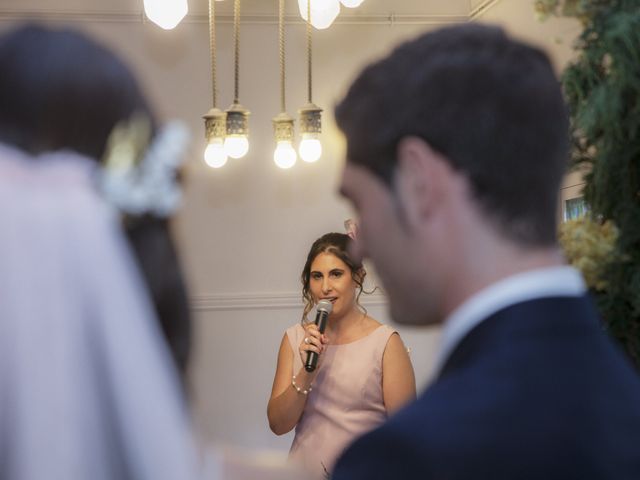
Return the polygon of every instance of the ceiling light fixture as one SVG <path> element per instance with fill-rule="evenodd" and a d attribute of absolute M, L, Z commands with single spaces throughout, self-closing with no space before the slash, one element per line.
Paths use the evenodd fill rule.
<path fill-rule="evenodd" d="M 226 111 L 226 135 L 224 146 L 226 153 L 231 157 L 236 159 L 244 157 L 247 153 L 249 149 L 248 133 L 248 117 L 250 112 L 243 107 L 239 102 L 239 38 L 240 34 L 239 30 L 240 18 L 240 0 L 234 0 L 234 7 L 234 97 L 233 104 Z"/>
<path fill-rule="evenodd" d="M 363 2 L 365 0 L 339 0 L 342 5 L 348 8 L 356 8 L 360 6 Z"/>
<path fill-rule="evenodd" d="M 307 45 L 308 103 L 299 110 L 301 140 L 299 145 L 298 152 L 303 161 L 311 163 L 317 161 L 320 157 L 322 153 L 322 146 L 319 139 L 321 131 L 321 114 L 322 110 L 312 102 L 312 32 L 311 30 L 313 15 L 311 8 L 310 1 L 307 4 Z"/>
<path fill-rule="evenodd" d="M 331 25 L 340 13 L 340 0 L 298 0 L 299 11 L 303 19 L 308 22 L 310 17 L 312 26 L 318 29 L 326 29 Z"/>
<path fill-rule="evenodd" d="M 294 134 L 294 119 L 286 113 L 285 72 L 285 41 L 284 18 L 285 0 L 279 0 L 279 51 L 280 73 L 280 90 L 281 112 L 273 119 L 274 133 L 276 144 L 276 148 L 274 152 L 274 161 L 278 167 L 285 169 L 290 168 L 296 163 L 297 155 L 295 150 L 292 145 Z"/>
<path fill-rule="evenodd" d="M 205 121 L 205 135 L 207 142 L 207 146 L 204 153 L 205 162 L 212 168 L 220 168 L 226 164 L 228 156 L 224 148 L 224 143 L 226 132 L 226 113 L 217 108 L 216 58 L 215 16 L 215 0 L 209 0 L 209 22 L 210 44 L 211 70 L 212 94 L 212 107 L 203 117 Z"/>
<path fill-rule="evenodd" d="M 169 30 L 175 28 L 186 15 L 188 12 L 188 5 L 187 0 L 144 0 L 143 4 L 146 16 L 154 23 L 164 29 Z"/>

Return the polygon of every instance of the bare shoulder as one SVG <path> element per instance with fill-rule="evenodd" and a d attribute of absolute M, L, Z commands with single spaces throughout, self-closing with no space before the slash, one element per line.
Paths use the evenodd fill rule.
<path fill-rule="evenodd" d="M 392 351 L 396 351 L 400 350 L 404 352 L 407 350 L 398 332 L 394 330 L 392 330 L 387 342 L 387 349 L 391 349 Z"/>

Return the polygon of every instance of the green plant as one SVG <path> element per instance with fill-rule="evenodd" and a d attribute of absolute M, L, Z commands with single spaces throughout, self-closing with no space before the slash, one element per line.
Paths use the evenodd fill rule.
<path fill-rule="evenodd" d="M 543 18 L 550 15 L 575 17 L 580 20 L 584 28 L 574 47 L 578 56 L 563 72 L 562 81 L 571 114 L 573 153 L 573 165 L 587 167 L 584 194 L 591 211 L 592 218 L 601 224 L 610 220 L 617 228 L 618 234 L 613 251 L 603 266 L 600 276 L 607 288 L 593 290 L 606 327 L 614 337 L 618 339 L 636 366 L 640 369 L 640 0 L 536 0 L 535 11 Z"/>

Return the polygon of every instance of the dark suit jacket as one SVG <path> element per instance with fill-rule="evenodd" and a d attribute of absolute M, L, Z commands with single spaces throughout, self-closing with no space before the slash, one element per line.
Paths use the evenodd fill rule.
<path fill-rule="evenodd" d="M 558 297 L 528 301 L 503 309 L 475 327 L 454 350 L 436 381 L 414 402 L 377 429 L 356 441 L 338 461 L 332 478 L 336 480 L 356 479 L 515 480 L 558 480 L 581 479 L 640 480 L 640 379 L 603 330 L 588 297 Z"/>

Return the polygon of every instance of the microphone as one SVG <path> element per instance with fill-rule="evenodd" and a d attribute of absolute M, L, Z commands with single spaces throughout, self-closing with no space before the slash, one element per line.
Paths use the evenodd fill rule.
<path fill-rule="evenodd" d="M 327 319 L 332 310 L 332 303 L 328 300 L 322 300 L 318 302 L 315 323 L 322 335 L 326 329 Z M 316 369 L 318 360 L 318 353 L 311 351 L 307 351 L 307 359 L 305 363 L 305 370 L 308 372 L 312 372 Z"/>

